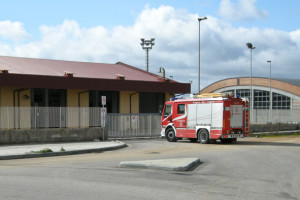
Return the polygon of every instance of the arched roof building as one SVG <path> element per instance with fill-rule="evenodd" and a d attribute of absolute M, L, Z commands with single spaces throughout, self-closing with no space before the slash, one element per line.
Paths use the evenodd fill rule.
<path fill-rule="evenodd" d="M 270 83 L 270 78 L 258 77 L 252 77 L 252 94 L 254 104 L 253 105 L 253 109 L 300 109 L 300 79 L 284 79 L 272 78 Z M 230 78 L 218 81 L 208 86 L 201 91 L 201 94 L 206 93 L 212 93 L 231 92 L 241 97 L 245 97 L 250 98 L 250 77 L 236 77 L 234 78 Z M 272 97 L 271 106 L 269 103 L 269 96 L 271 90 Z M 271 82 L 271 87 L 269 86 Z"/>

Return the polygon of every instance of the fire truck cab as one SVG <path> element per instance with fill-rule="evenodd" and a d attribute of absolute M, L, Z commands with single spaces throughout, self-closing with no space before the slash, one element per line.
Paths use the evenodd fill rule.
<path fill-rule="evenodd" d="M 219 139 L 224 143 L 236 142 L 238 137 L 247 137 L 250 131 L 249 116 L 249 106 L 248 101 L 240 98 L 235 98 L 229 95 L 216 97 L 216 93 L 212 96 L 206 95 L 194 98 L 173 100 L 166 102 L 162 113 L 161 126 L 161 136 L 166 138 L 170 142 L 176 142 L 178 139 L 187 138 L 194 142 L 198 141 L 204 144 L 214 142 Z"/>

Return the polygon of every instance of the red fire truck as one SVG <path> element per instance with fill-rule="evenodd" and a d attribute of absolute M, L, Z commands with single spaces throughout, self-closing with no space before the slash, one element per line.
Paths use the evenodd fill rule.
<path fill-rule="evenodd" d="M 249 105 L 248 101 L 240 98 L 236 98 L 228 95 L 224 97 L 220 95 L 219 97 L 210 97 L 210 96 L 186 99 L 179 99 L 166 102 L 162 114 L 162 119 L 161 123 L 162 127 L 161 132 L 161 136 L 166 138 L 170 142 L 176 142 L 178 139 L 187 138 L 194 142 L 198 141 L 204 144 L 214 142 L 219 139 L 224 143 L 229 143 L 237 141 L 237 138 L 242 137 L 247 137 L 250 130 L 249 115 Z"/>

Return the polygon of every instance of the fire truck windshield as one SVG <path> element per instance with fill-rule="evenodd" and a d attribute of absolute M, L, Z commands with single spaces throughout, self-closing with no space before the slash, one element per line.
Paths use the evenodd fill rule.
<path fill-rule="evenodd" d="M 163 116 L 166 117 L 170 115 L 171 113 L 172 108 L 171 110 L 172 106 L 173 105 L 167 104 L 166 104 L 165 107 Z"/>

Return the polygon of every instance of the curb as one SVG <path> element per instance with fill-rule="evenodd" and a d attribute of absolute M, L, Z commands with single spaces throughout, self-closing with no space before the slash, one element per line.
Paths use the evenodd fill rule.
<path fill-rule="evenodd" d="M 174 171 L 189 171 L 195 168 L 201 164 L 200 159 L 198 158 L 186 158 L 190 160 L 188 161 L 184 164 L 171 164 L 166 161 L 179 160 L 181 159 L 169 159 L 155 160 L 135 161 L 126 161 L 120 162 L 120 165 L 118 165 L 122 168 L 130 168 L 149 169 L 155 170 Z"/>
<path fill-rule="evenodd" d="M 0 160 L 6 160 L 19 159 L 30 158 L 49 157 L 59 156 L 74 155 L 80 154 L 91 153 L 107 151 L 115 150 L 127 147 L 127 144 L 125 143 L 122 144 L 114 146 L 90 149 L 74 150 L 61 152 L 57 152 L 39 153 L 33 153 L 17 155 L 14 155 L 0 156 Z"/>
<path fill-rule="evenodd" d="M 279 131 L 263 132 L 254 132 L 248 135 L 254 135 L 252 136 L 261 135 L 292 135 L 298 133 L 300 133 L 300 130 L 289 130 L 285 131 Z"/>

